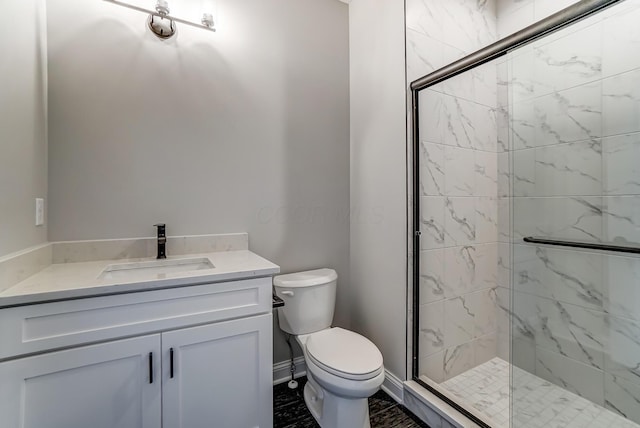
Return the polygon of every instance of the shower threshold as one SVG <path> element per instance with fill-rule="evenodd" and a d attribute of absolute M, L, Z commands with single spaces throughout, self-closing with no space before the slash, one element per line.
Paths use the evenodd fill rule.
<path fill-rule="evenodd" d="M 514 428 L 537 428 L 541 427 L 566 428 L 640 428 L 639 425 L 605 408 L 521 369 L 513 367 L 515 399 Z M 440 384 L 440 388 L 453 395 L 460 404 L 471 406 L 477 412 L 494 428 L 510 428 L 510 366 L 508 362 L 496 357 L 489 361 L 452 378 Z M 423 376 L 422 381 L 431 382 Z"/>

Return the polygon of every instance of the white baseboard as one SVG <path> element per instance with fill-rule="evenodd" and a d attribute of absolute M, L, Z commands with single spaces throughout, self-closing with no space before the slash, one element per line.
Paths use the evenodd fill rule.
<path fill-rule="evenodd" d="M 402 381 L 396 376 L 392 373 L 385 369 L 385 379 L 381 388 L 385 392 L 394 399 L 397 403 L 402 404 L 404 403 L 404 386 Z"/>
<path fill-rule="evenodd" d="M 273 384 L 276 385 L 287 382 L 291 379 L 290 366 L 290 360 L 286 360 L 273 365 Z M 295 369 L 294 378 L 298 378 L 306 375 L 306 366 L 303 355 L 294 359 Z"/>

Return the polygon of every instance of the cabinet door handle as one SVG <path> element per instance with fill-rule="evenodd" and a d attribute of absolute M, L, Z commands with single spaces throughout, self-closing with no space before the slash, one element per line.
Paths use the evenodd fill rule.
<path fill-rule="evenodd" d="M 150 352 L 148 357 L 149 361 L 149 383 L 152 384 L 153 382 L 153 352 Z"/>
<path fill-rule="evenodd" d="M 172 348 L 170 348 L 170 378 L 173 378 L 174 376 L 174 349 Z"/>

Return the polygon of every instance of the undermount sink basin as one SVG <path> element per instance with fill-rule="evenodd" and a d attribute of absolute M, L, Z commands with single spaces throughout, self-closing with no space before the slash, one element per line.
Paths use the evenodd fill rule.
<path fill-rule="evenodd" d="M 106 267 L 100 275 L 98 279 L 129 279 L 157 277 L 162 278 L 169 274 L 211 269 L 215 267 L 208 258 L 187 258 L 183 259 L 166 259 L 150 261 L 136 262 L 117 264 L 112 264 Z"/>

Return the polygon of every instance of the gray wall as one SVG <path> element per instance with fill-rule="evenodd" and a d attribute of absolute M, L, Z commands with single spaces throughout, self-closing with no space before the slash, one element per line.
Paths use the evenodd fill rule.
<path fill-rule="evenodd" d="M 46 39 L 42 5 L 39 0 L 3 0 L 2 7 L 5 18 L 0 26 L 0 50 L 2 57 L 0 64 L 0 75 L 2 79 L 0 86 L 0 256 L 45 242 L 47 238 L 46 226 L 35 227 L 35 197 L 47 198 L 46 95 L 46 67 L 43 60 L 46 56 Z"/>
<path fill-rule="evenodd" d="M 386 368 L 401 379 L 406 379 L 406 352 L 407 228 L 405 79 L 404 52 L 404 2 L 392 0 L 352 0 L 350 4 L 351 116 L 351 166 L 350 173 L 351 203 L 355 213 L 351 226 L 351 306 L 352 327 L 372 340 L 380 349 L 383 354 Z"/>
<path fill-rule="evenodd" d="M 49 175 L 51 241 L 147 236 L 152 235 L 154 222 L 165 221 L 170 235 L 240 232 L 249 232 L 250 249 L 280 265 L 285 272 L 324 267 L 336 268 L 340 276 L 336 324 L 349 327 L 346 293 L 349 285 L 349 101 L 348 8 L 336 0 L 248 0 L 219 2 L 219 31 L 214 34 L 180 25 L 178 38 L 162 43 L 145 29 L 145 15 L 102 1 L 50 0 L 48 5 L 49 43 L 50 171 Z M 288 351 L 279 335 L 276 339 L 274 362 L 288 359 Z"/>

